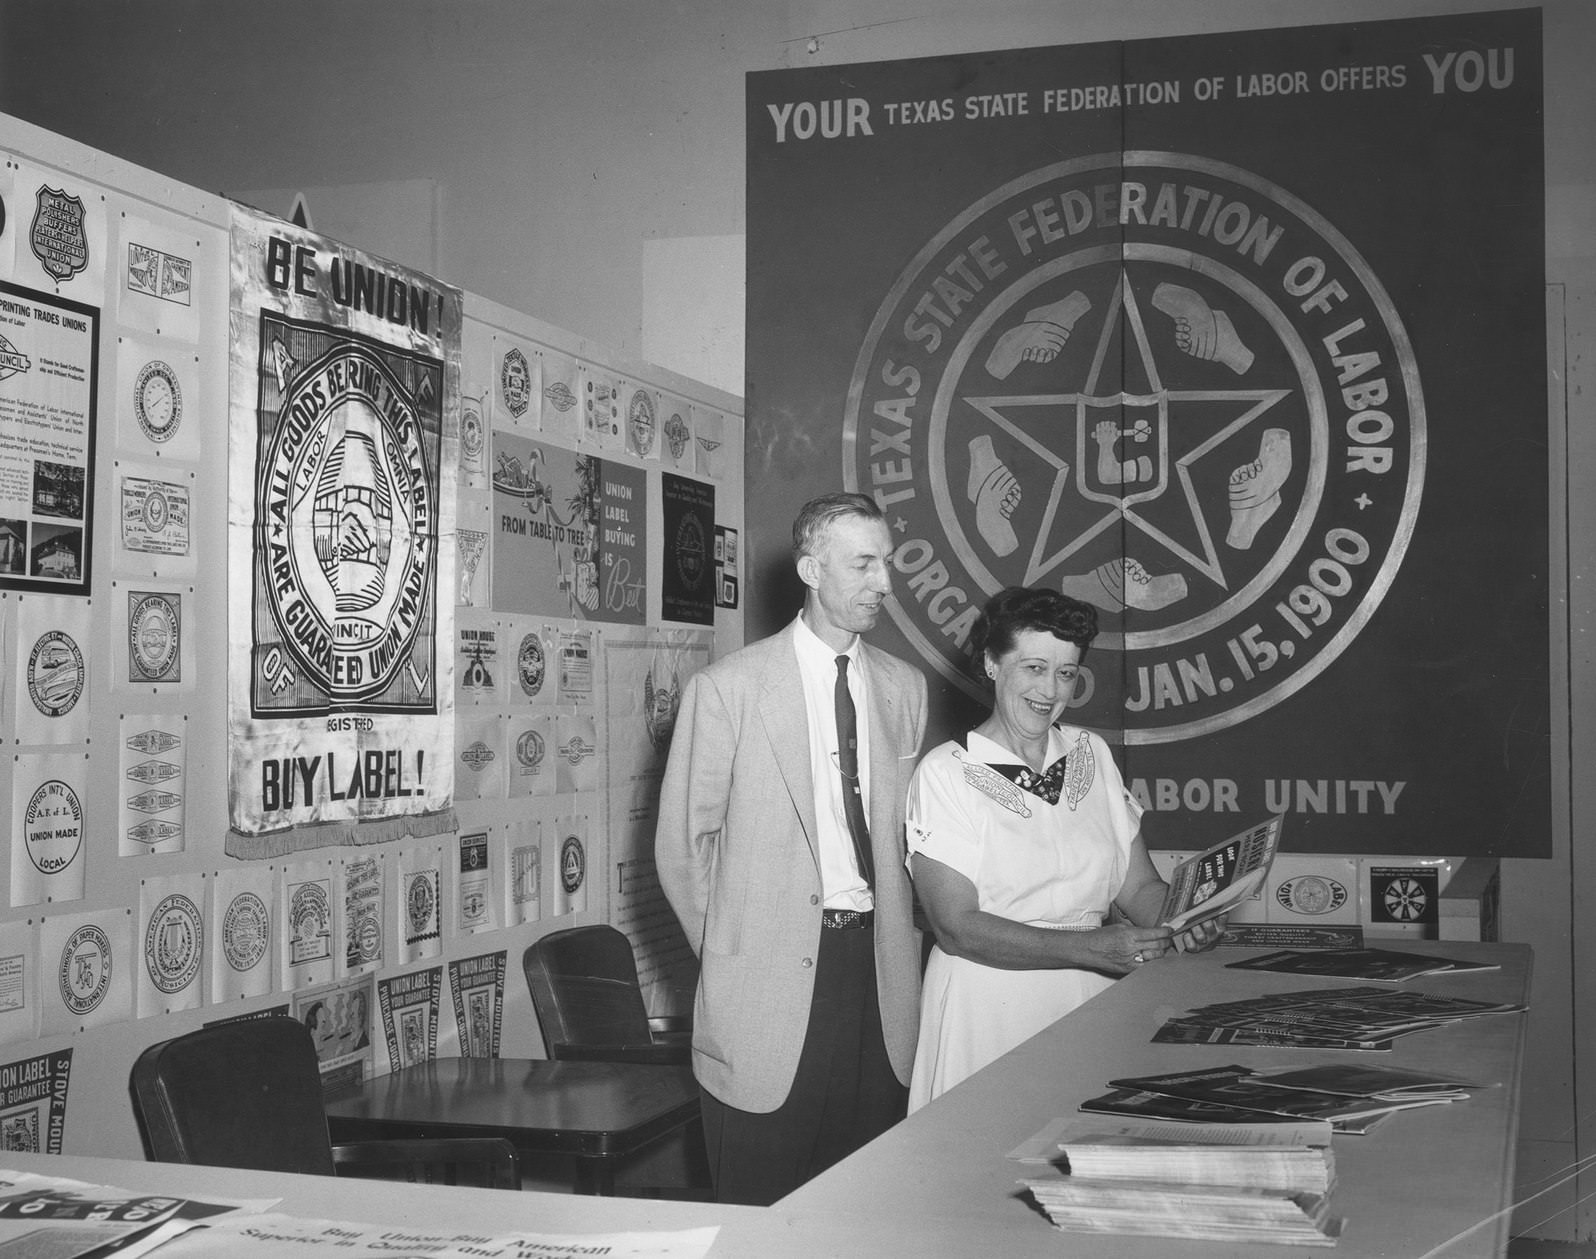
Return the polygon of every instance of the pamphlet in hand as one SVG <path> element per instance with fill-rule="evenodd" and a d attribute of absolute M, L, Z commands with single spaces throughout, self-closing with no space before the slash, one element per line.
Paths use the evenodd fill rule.
<path fill-rule="evenodd" d="M 1278 815 L 1231 837 L 1180 863 L 1170 875 L 1169 888 L 1160 916 L 1160 922 L 1179 932 L 1227 913 L 1262 887 L 1277 850 L 1284 815 Z"/>

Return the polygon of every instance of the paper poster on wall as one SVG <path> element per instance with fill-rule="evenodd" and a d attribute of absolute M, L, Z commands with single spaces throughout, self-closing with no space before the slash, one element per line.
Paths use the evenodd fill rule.
<path fill-rule="evenodd" d="M 497 373 L 494 336 L 489 329 L 476 320 L 465 320 L 462 325 L 461 348 L 461 378 L 462 412 L 468 404 L 467 399 L 474 400 L 482 424 L 484 459 L 489 451 L 487 436 L 491 433 L 496 409 Z"/>
<path fill-rule="evenodd" d="M 386 869 L 382 853 L 369 852 L 360 856 L 346 859 L 340 869 L 343 918 L 343 973 L 352 975 L 383 968 L 385 957 L 384 912 L 386 901 Z"/>
<path fill-rule="evenodd" d="M 582 421 L 580 394 L 581 385 L 579 365 L 573 357 L 544 348 L 537 356 L 541 371 L 538 393 L 538 428 L 545 440 L 569 450 L 575 450 L 580 440 Z"/>
<path fill-rule="evenodd" d="M 88 595 L 92 565 L 96 409 L 98 394 L 98 309 L 0 280 L 0 587 Z"/>
<path fill-rule="evenodd" d="M 503 830 L 504 867 L 507 872 L 505 891 L 505 926 L 512 927 L 538 921 L 541 915 L 542 860 L 541 849 L 543 826 L 541 820 L 534 818 L 522 818 L 511 821 Z"/>
<path fill-rule="evenodd" d="M 662 471 L 661 486 L 664 549 L 661 613 L 663 619 L 713 626 L 716 600 L 715 513 L 714 486 Z"/>
<path fill-rule="evenodd" d="M 588 363 L 580 363 L 582 409 L 582 443 L 585 448 L 598 451 L 618 451 L 622 445 L 620 385 L 616 376 L 607 369 Z"/>
<path fill-rule="evenodd" d="M 12 762 L 11 906 L 80 900 L 84 892 L 87 857 L 85 847 L 89 827 L 88 802 L 89 761 L 86 753 L 18 754 Z"/>
<path fill-rule="evenodd" d="M 556 687 L 551 662 L 557 654 L 558 636 L 549 626 L 523 618 L 511 617 L 504 624 L 504 638 L 507 657 L 505 668 L 508 697 L 512 706 L 552 702 Z"/>
<path fill-rule="evenodd" d="M 696 473 L 702 479 L 716 481 L 725 479 L 728 469 L 727 457 L 724 452 L 726 419 L 722 413 L 700 406 L 695 406 L 693 423 Z"/>
<path fill-rule="evenodd" d="M 105 199 L 93 188 L 67 172 L 25 167 L 18 170 L 14 205 L 17 236 L 14 275 L 23 282 L 48 287 L 99 308 L 107 302 L 107 277 L 113 272 L 108 253 L 108 232 Z"/>
<path fill-rule="evenodd" d="M 336 972 L 335 948 L 341 943 L 331 863 L 319 860 L 288 863 L 282 869 L 279 915 L 282 925 L 280 967 L 283 987 L 291 990 L 331 982 Z"/>
<path fill-rule="evenodd" d="M 549 712 L 513 714 L 506 722 L 508 753 L 506 764 L 507 793 L 510 799 L 551 796 L 556 793 L 555 717 Z"/>
<path fill-rule="evenodd" d="M 693 447 L 691 423 L 692 409 L 688 403 L 669 394 L 662 394 L 660 400 L 661 428 L 658 446 L 658 457 L 664 467 L 683 473 L 691 473 L 696 465 L 696 458 Z"/>
<path fill-rule="evenodd" d="M 459 1057 L 494 1058 L 499 1056 L 507 953 L 500 951 L 449 962 L 449 980 L 458 1037 Z"/>
<path fill-rule="evenodd" d="M 119 222 L 120 252 L 116 267 L 119 279 L 117 317 L 122 324 L 164 337 L 193 342 L 199 338 L 200 316 L 197 292 L 210 291 L 209 280 L 223 264 L 225 241 L 221 233 L 207 227 L 201 240 L 191 220 L 161 224 L 124 212 Z"/>
<path fill-rule="evenodd" d="M 200 376 L 198 358 L 190 348 L 126 334 L 118 336 L 116 350 L 116 433 L 118 446 L 142 459 L 197 461 L 201 458 L 203 415 L 199 404 Z"/>
<path fill-rule="evenodd" d="M 581 706 L 591 704 L 593 700 L 593 651 L 595 636 L 590 630 L 561 630 L 558 636 L 558 666 L 556 699 L 559 704 Z"/>
<path fill-rule="evenodd" d="M 591 517 L 599 522 L 596 532 L 598 538 L 597 599 L 589 610 L 594 619 L 625 624 L 643 625 L 648 612 L 647 549 L 649 519 L 646 472 L 612 460 L 597 460 L 596 496 L 591 508 Z"/>
<path fill-rule="evenodd" d="M 491 604 L 491 563 L 488 555 L 492 532 L 492 503 L 490 494 L 484 489 L 462 489 L 457 499 L 455 604 L 457 608 L 487 609 Z"/>
<path fill-rule="evenodd" d="M 441 949 L 442 876 L 441 853 L 434 847 L 400 853 L 399 872 L 395 885 L 396 909 L 399 926 L 399 945 L 394 963 L 402 965 L 438 955 Z"/>
<path fill-rule="evenodd" d="M 438 1021 L 443 968 L 434 966 L 378 980 L 378 993 L 384 1037 L 391 1071 L 429 1061 L 436 1056 Z"/>
<path fill-rule="evenodd" d="M 119 800 L 118 853 L 124 857 L 177 852 L 186 850 L 186 820 L 187 719 L 183 716 L 161 716 L 150 714 L 123 714 L 120 719 L 119 754 Z"/>
<path fill-rule="evenodd" d="M 626 408 L 624 428 L 624 448 L 628 454 L 643 460 L 658 460 L 660 456 L 660 397 L 657 391 L 647 386 L 628 380 L 623 380 L 621 392 Z"/>
<path fill-rule="evenodd" d="M 16 603 L 17 647 L 12 656 L 16 676 L 14 737 L 19 744 L 85 744 L 89 735 L 92 651 L 89 646 L 89 606 L 86 601 L 64 597 L 24 595 Z"/>
<path fill-rule="evenodd" d="M 442 473 L 456 458 L 462 296 L 456 289 L 276 220 L 233 207 L 232 328 L 229 423 L 229 686 L 229 854 L 256 858 L 313 846 L 385 840 L 452 829 L 453 658 L 455 479 Z"/>
<path fill-rule="evenodd" d="M 14 274 L 16 240 L 18 236 L 14 216 L 8 211 L 7 222 L 0 222 L 0 274 L 9 275 Z M 14 208 L 17 204 L 12 170 L 8 167 L 0 170 L 0 207 Z"/>
<path fill-rule="evenodd" d="M 66 1048 L 0 1065 L 0 1149 L 26 1153 L 61 1154 L 68 1102 L 73 1049 Z"/>
<path fill-rule="evenodd" d="M 134 1019 L 134 973 L 139 964 L 134 953 L 132 911 L 126 908 L 112 908 L 68 915 L 48 915 L 41 921 L 39 932 L 41 979 L 41 1036 L 70 1035 L 85 1030 Z"/>
<path fill-rule="evenodd" d="M 479 830 L 460 834 L 457 838 L 458 848 L 458 874 L 455 885 L 455 929 L 457 933 L 466 934 L 495 929 L 499 926 L 497 899 L 493 896 L 491 850 L 488 832 Z"/>
<path fill-rule="evenodd" d="M 486 417 L 489 411 L 486 400 L 479 396 L 462 391 L 460 427 L 460 455 L 457 473 L 460 488 L 486 488 L 490 452 Z"/>
<path fill-rule="evenodd" d="M 598 609 L 595 460 L 554 445 L 501 430 L 495 433 L 491 551 L 494 610 L 562 617 L 586 617 Z"/>
<path fill-rule="evenodd" d="M 273 982 L 273 958 L 277 945 L 277 926 L 281 919 L 274 916 L 277 899 L 274 869 L 268 865 L 228 866 L 216 871 L 211 879 L 210 938 L 214 943 L 210 953 L 210 1000 L 212 1004 L 263 996 L 275 990 Z"/>
<path fill-rule="evenodd" d="M 557 794 L 595 791 L 600 786 L 600 771 L 595 718 L 590 714 L 559 713 L 555 717 L 555 790 Z"/>
<path fill-rule="evenodd" d="M 496 619 L 478 609 L 457 611 L 455 649 L 456 705 L 493 705 L 498 703 L 504 693 L 505 669 L 500 659 L 501 643 L 501 627 Z"/>
<path fill-rule="evenodd" d="M 696 970 L 695 959 L 675 915 L 660 888 L 654 862 L 654 835 L 657 824 L 659 793 L 683 687 L 690 676 L 708 663 L 712 636 L 704 631 L 669 630 L 626 637 L 606 635 L 603 651 L 607 719 L 604 724 L 606 777 L 603 794 L 608 806 L 609 868 L 616 872 L 610 918 L 631 940 L 647 1007 L 654 1012 L 681 1013 L 689 1007 Z"/>
<path fill-rule="evenodd" d="M 154 586 L 144 582 L 112 581 L 112 685 L 117 690 L 141 690 L 147 687 L 154 693 L 192 690 L 195 684 L 194 663 L 194 629 L 189 619 L 196 609 L 192 586 Z"/>
<path fill-rule="evenodd" d="M 495 337 L 498 359 L 497 388 L 495 414 L 505 417 L 507 427 L 526 429 L 535 428 L 540 367 L 538 357 L 528 343 Z"/>
<path fill-rule="evenodd" d="M 557 818 L 545 828 L 545 835 L 552 835 L 546 847 L 545 859 L 553 861 L 553 873 L 549 883 L 551 890 L 551 916 L 560 916 L 584 912 L 590 905 L 589 888 L 593 857 L 588 817 L 582 815 Z"/>
<path fill-rule="evenodd" d="M 971 628 L 984 602 L 1004 586 L 1047 586 L 1094 606 L 1099 627 L 1073 700 L 1073 721 L 1112 734 L 1125 776 L 1174 788 L 1142 826 L 1150 844 L 1207 846 L 1242 818 L 1287 811 L 1294 850 L 1549 856 L 1551 839 L 1550 610 L 1546 368 L 1546 196 L 1541 12 L 1520 9 L 995 51 L 748 75 L 748 427 L 769 437 L 745 490 L 778 523 L 814 494 L 842 486 L 875 496 L 893 526 L 896 595 L 872 640 L 937 674 L 928 744 L 967 728 L 988 703 L 969 657 Z M 849 135 L 799 134 L 792 102 L 847 100 Z M 1476 607 L 1482 572 L 1511 617 L 1481 628 Z M 946 115 L 930 126 L 902 125 L 904 101 L 947 101 Z M 1501 443 L 1504 415 L 1524 416 L 1529 439 Z M 913 182 L 913 198 L 874 195 Z"/>
<path fill-rule="evenodd" d="M 317 1056 L 323 1091 L 328 1093 L 361 1082 L 371 1070 L 373 1059 L 371 1041 L 374 977 L 367 975 L 334 984 L 323 984 L 295 991 L 291 1003 L 291 1016 L 304 1023 L 310 1032 Z"/>
<path fill-rule="evenodd" d="M 457 800 L 502 799 L 506 793 L 504 754 L 504 728 L 502 718 L 496 713 L 473 709 L 457 710 L 454 795 Z"/>
<path fill-rule="evenodd" d="M 161 578 L 192 577 L 196 570 L 194 539 L 191 525 L 195 475 L 192 471 L 118 460 L 113 464 L 115 505 L 118 526 L 113 549 L 113 565 L 121 573 L 138 572 Z"/>
<path fill-rule="evenodd" d="M 33 1039 L 39 1034 L 40 1004 L 38 989 L 38 931 L 32 919 L 0 924 L 0 1045 Z"/>
<path fill-rule="evenodd" d="M 139 921 L 142 956 L 136 999 L 137 1016 L 142 1019 L 201 1006 L 207 943 L 203 909 L 205 894 L 203 875 L 192 873 L 140 880 Z"/>

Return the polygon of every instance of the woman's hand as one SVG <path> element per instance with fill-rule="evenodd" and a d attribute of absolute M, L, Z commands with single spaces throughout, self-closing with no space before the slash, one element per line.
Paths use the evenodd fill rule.
<path fill-rule="evenodd" d="M 1200 952 L 1213 948 L 1223 936 L 1228 915 L 1222 915 L 1217 918 L 1196 925 L 1180 933 L 1177 939 L 1178 947 L 1184 952 Z"/>
<path fill-rule="evenodd" d="M 1123 975 L 1164 955 L 1175 947 L 1172 932 L 1166 927 L 1138 927 L 1126 921 L 1095 929 L 1086 934 L 1094 961 L 1090 967 L 1112 975 Z"/>

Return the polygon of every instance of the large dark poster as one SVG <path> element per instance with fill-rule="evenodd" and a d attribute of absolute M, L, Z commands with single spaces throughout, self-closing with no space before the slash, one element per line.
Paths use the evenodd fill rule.
<path fill-rule="evenodd" d="M 1071 717 L 1116 739 L 1128 783 L 1159 813 L 1144 825 L 1154 846 L 1194 847 L 1268 811 L 1288 813 L 1285 847 L 1300 851 L 1545 855 L 1549 850 L 1548 546 L 1540 23 L 1527 11 L 1041 49 L 757 74 L 749 77 L 748 417 L 749 497 L 768 506 L 764 554 L 785 553 L 781 532 L 804 497 L 846 484 L 880 500 L 898 539 L 893 617 L 877 637 L 941 682 L 934 739 L 957 733 L 982 711 L 965 645 L 980 603 L 1005 584 L 1047 584 L 1095 604 L 1102 624 Z M 768 604 L 753 612 L 759 633 L 792 613 Z"/>

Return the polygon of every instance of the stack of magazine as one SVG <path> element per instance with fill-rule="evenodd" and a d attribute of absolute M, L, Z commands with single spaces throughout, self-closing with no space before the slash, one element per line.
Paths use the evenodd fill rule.
<path fill-rule="evenodd" d="M 1259 1072 L 1235 1065 L 1110 1080 L 1111 1092 L 1081 1103 L 1082 1111 L 1149 1118 L 1253 1123 L 1289 1120 L 1324 1120 L 1337 1132 L 1363 1133 L 1397 1110 L 1445 1104 L 1464 1098 L 1479 1085 L 1449 1077 L 1401 1069 L 1355 1064 L 1325 1064 L 1285 1071 Z"/>
<path fill-rule="evenodd" d="M 1498 964 L 1467 961 L 1379 948 L 1348 948 L 1311 950 L 1281 950 L 1251 957 L 1227 964 L 1227 968 L 1234 969 L 1388 982 L 1399 982 L 1422 976 L 1468 973 L 1499 969 Z"/>
<path fill-rule="evenodd" d="M 1343 1223 L 1328 1214 L 1335 1179 L 1333 1155 L 1327 1144 L 1306 1144 L 1296 1129 L 1277 1137 L 1267 1126 L 1249 1130 L 1243 1143 L 1199 1133 L 1183 1138 L 1141 1136 L 1132 1129 L 1109 1126 L 1095 1131 L 1089 1126 L 1058 1135 L 1053 1164 L 1059 1174 L 1021 1181 L 1055 1226 L 1066 1231 L 1164 1236 L 1217 1241 L 1256 1241 L 1281 1244 L 1333 1245 Z"/>
<path fill-rule="evenodd" d="M 1285 992 L 1200 1007 L 1165 1022 L 1152 1037 L 1155 1043 L 1283 1045 L 1377 1051 L 1389 1050 L 1394 1038 L 1489 1014 L 1520 1012 L 1525 1006 L 1360 986 Z"/>

